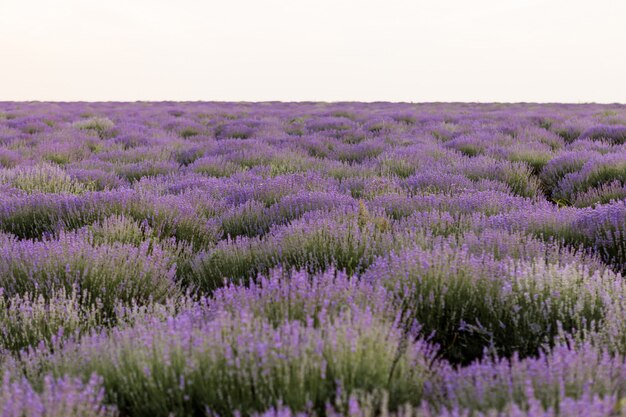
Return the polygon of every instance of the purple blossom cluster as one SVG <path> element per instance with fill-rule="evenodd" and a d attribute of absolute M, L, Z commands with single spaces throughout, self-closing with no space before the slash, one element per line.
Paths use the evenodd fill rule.
<path fill-rule="evenodd" d="M 464 417 L 529 416 L 626 416 L 626 158 L 626 105 L 607 105 L 315 103 L 0 103 L 0 369 L 4 375 L 0 392 L 0 415 L 23 416 L 367 416 Z"/>

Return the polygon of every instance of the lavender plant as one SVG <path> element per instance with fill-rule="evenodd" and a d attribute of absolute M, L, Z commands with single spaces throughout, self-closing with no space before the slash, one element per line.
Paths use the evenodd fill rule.
<path fill-rule="evenodd" d="M 0 413 L 15 416 L 196 415 L 339 416 L 624 416 L 624 397 L 626 230 L 626 107 L 622 105 L 391 103 L 1 103 L 0 108 L 0 368 L 5 376 L 0 391 Z"/>

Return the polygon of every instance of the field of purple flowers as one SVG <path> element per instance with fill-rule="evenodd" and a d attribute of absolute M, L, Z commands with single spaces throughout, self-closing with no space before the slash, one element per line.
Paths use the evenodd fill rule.
<path fill-rule="evenodd" d="M 626 105 L 267 103 L 0 103 L 0 370 L 0 414 L 4 416 L 340 416 L 367 417 L 626 416 L 626 232 Z"/>

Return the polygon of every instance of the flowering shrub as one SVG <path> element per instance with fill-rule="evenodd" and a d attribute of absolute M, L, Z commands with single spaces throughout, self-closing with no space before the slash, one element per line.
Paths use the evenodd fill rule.
<path fill-rule="evenodd" d="M 626 109 L 623 105 L 336 103 L 15 103 L 0 103 L 0 368 L 4 376 L 0 390 L 0 414 L 14 416 L 416 416 L 626 416 L 626 199 Z"/>

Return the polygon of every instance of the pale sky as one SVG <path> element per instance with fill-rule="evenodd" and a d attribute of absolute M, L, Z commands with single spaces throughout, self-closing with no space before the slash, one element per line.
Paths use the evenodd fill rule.
<path fill-rule="evenodd" d="M 626 102 L 626 0 L 412 0 L 221 0 L 0 0 L 0 100 L 87 100 L 175 100 L 300 101 L 307 100 L 340 101 L 447 101 Z"/>

